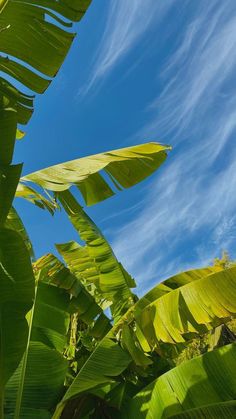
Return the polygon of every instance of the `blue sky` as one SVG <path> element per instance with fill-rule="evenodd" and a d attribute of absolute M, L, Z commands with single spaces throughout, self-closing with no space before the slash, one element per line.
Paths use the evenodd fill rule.
<path fill-rule="evenodd" d="M 101 0 L 94 0 L 85 17 L 78 26 L 78 36 L 60 72 L 45 95 L 37 98 L 35 113 L 27 129 L 25 140 L 18 142 L 15 162 L 24 161 L 24 174 L 53 164 L 104 151 L 150 141 L 172 144 L 173 149 L 166 162 L 156 174 L 141 184 L 89 209 L 88 213 L 100 227 L 112 245 L 118 258 L 135 278 L 138 284 L 138 292 L 143 292 L 162 279 L 181 270 L 207 265 L 225 249 L 229 251 L 232 258 L 236 258 L 236 203 L 235 194 L 236 172 L 236 4 L 235 0 Z M 54 217 L 18 199 L 16 206 L 31 236 L 38 257 L 54 249 L 53 244 L 78 238 L 63 213 L 57 213 Z"/>

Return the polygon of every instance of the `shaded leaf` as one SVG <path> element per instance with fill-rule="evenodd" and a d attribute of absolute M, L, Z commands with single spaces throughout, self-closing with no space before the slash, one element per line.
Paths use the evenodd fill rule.
<path fill-rule="evenodd" d="M 207 406 L 204 406 L 199 408 L 191 409 L 185 412 L 183 412 L 179 414 L 171 416 L 172 419 L 206 419 L 204 418 L 211 419 L 235 419 L 236 415 L 236 401 L 229 401 L 227 402 L 219 403 Z"/>
<path fill-rule="evenodd" d="M 25 412 L 26 418 L 29 413 L 29 409 L 31 409 L 38 414 L 38 416 L 43 409 L 43 415 L 47 417 L 45 411 L 49 411 L 54 408 L 62 395 L 63 385 L 68 367 L 67 362 L 60 353 L 37 341 L 33 341 L 30 343 L 24 383 L 24 388 L 21 406 L 22 412 Z M 11 378 L 8 383 L 5 396 L 6 404 L 6 413 L 11 414 L 14 412 L 16 399 L 16 395 L 19 384 L 22 367 L 20 366 Z M 20 418 L 24 418 L 23 414 L 20 414 Z M 32 417 L 38 417 L 36 415 Z"/>
<path fill-rule="evenodd" d="M 115 340 L 112 332 L 109 332 L 107 336 L 102 339 L 85 363 L 69 388 L 62 399 L 53 416 L 54 419 L 59 418 L 65 406 L 66 402 L 72 398 L 77 397 L 85 392 L 93 393 L 93 390 L 104 384 L 109 384 L 114 382 L 115 377 L 119 376 L 129 364 L 131 360 L 127 352 L 123 350 Z"/>
<path fill-rule="evenodd" d="M 22 164 L 17 165 L 7 166 L 0 166 L 0 226 L 4 225 L 8 214 L 12 205 L 12 202 L 14 198 L 16 190 L 19 180 L 22 169 Z"/>
<path fill-rule="evenodd" d="M 0 230 L 0 326 L 1 330 L 0 337 L 0 369 L 1 373 L 0 388 L 1 394 L 6 383 L 18 365 L 26 348 L 28 329 L 28 325 L 25 316 L 32 306 L 34 295 L 34 277 L 29 256 L 28 251 L 20 235 L 14 231 L 5 228 Z"/>
<path fill-rule="evenodd" d="M 5 397 L 6 403 L 6 410 L 10 415 L 15 411 L 15 417 L 22 417 L 24 411 L 27 417 L 29 408 L 41 411 L 54 408 L 63 389 L 63 386 L 68 366 L 66 359 L 63 358 L 63 352 L 67 345 L 67 334 L 69 329 L 70 315 L 68 308 L 70 303 L 69 295 L 65 291 L 41 281 L 45 273 L 41 270 L 37 284 L 34 304 L 31 312 L 29 316 L 29 331 L 27 347 L 22 362 L 7 384 L 7 389 Z"/>
<path fill-rule="evenodd" d="M 236 366 L 236 346 L 233 344 L 218 349 L 186 362 L 164 374 L 141 391 L 134 397 L 129 406 L 128 410 L 124 411 L 122 417 L 127 418 L 140 418 L 152 419 L 175 417 L 174 415 L 179 414 L 178 418 L 200 418 L 209 416 L 187 416 L 188 410 L 192 411 L 193 408 L 205 407 L 201 413 L 208 412 L 212 408 L 213 413 L 214 405 L 223 402 L 231 401 L 235 398 L 236 390 L 236 377 L 234 373 Z M 222 418 L 226 417 L 228 409 L 232 412 L 235 407 L 231 406 L 219 409 L 219 405 L 217 410 L 222 412 Z"/>
<path fill-rule="evenodd" d="M 10 107 L 10 103 L 5 103 L 3 98 L 0 108 L 0 165 L 3 166 L 11 164 L 14 148 L 16 136 L 17 122 L 17 113 L 14 108 Z M 1 98 L 1 88 L 0 90 L 0 100 Z"/>

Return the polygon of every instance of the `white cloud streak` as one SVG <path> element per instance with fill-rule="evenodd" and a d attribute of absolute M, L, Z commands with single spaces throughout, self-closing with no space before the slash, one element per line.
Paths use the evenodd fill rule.
<path fill-rule="evenodd" d="M 235 193 L 236 177 L 236 144 L 232 142 L 236 133 L 236 94 L 235 89 L 236 51 L 236 5 L 234 0 L 206 2 L 202 0 L 194 17 L 185 26 L 181 41 L 175 51 L 165 63 L 162 73 L 164 89 L 153 101 L 149 108 L 152 118 L 139 134 L 142 138 L 158 134 L 162 138 L 170 140 L 174 147 L 174 151 L 161 174 L 150 184 L 149 191 L 143 202 L 143 208 L 134 219 L 118 231 L 113 241 L 115 252 L 126 267 L 137 279 L 143 291 L 152 283 L 180 270 L 209 263 L 224 248 L 235 250 L 232 245 L 235 241 L 236 223 L 235 213 L 236 207 Z"/>
<path fill-rule="evenodd" d="M 157 1 L 159 0 L 109 0 L 109 4 L 106 23 L 103 33 L 88 79 L 85 84 L 81 89 L 79 94 L 86 94 L 95 85 L 111 72 L 117 64 L 123 60 L 149 28 L 153 24 L 157 25 L 165 15 L 173 2 L 173 0 Z"/>

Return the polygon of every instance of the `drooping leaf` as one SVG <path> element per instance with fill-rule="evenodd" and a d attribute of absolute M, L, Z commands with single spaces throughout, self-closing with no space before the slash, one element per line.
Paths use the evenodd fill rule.
<path fill-rule="evenodd" d="M 175 289 L 179 288 L 192 282 L 200 279 L 205 278 L 210 274 L 218 272 L 222 270 L 222 268 L 218 266 L 207 266 L 209 267 L 200 268 L 186 271 L 182 272 L 170 277 L 154 287 L 149 291 L 137 302 L 135 307 L 137 312 L 138 309 L 142 309 L 159 298 Z"/>
<path fill-rule="evenodd" d="M 54 212 L 58 207 L 58 206 L 53 198 L 49 196 L 47 197 L 44 196 L 34 189 L 22 183 L 19 183 L 17 188 L 16 195 L 18 197 L 23 198 L 37 206 L 42 209 L 47 209 L 52 215 Z"/>
<path fill-rule="evenodd" d="M 4 80 L 1 76 L 0 78 L 0 101 L 5 109 L 11 109 L 15 114 L 15 123 L 26 124 L 30 118 L 33 112 L 33 100 L 34 96 L 24 93 L 15 87 L 8 80 Z M 14 141 L 17 135 L 17 131 L 15 129 Z M 1 15 L 0 17 L 0 23 L 1 21 Z M 0 46 L 1 49 L 1 43 Z M 2 115 L 1 118 L 2 120 Z"/>
<path fill-rule="evenodd" d="M 59 199 L 67 213 L 70 220 L 82 239 L 86 244 L 86 251 L 88 255 L 85 262 L 86 268 L 81 262 L 81 258 L 76 260 L 76 255 L 81 252 L 79 247 L 74 245 L 67 250 L 62 251 L 62 248 L 58 247 L 70 268 L 75 271 L 77 266 L 80 275 L 88 273 L 87 279 L 94 281 L 95 285 L 102 297 L 112 302 L 111 310 L 115 321 L 134 303 L 135 297 L 129 288 L 136 285 L 132 279 L 117 260 L 110 246 L 102 234 L 97 227 L 84 211 L 69 191 L 65 191 L 59 194 Z M 75 263 L 71 263 L 72 257 Z M 82 250 L 82 258 L 83 256 L 83 248 Z"/>
<path fill-rule="evenodd" d="M 68 32 L 68 28 L 71 26 L 70 22 L 65 21 L 64 18 L 74 21 L 79 21 L 86 11 L 91 1 L 92 0 L 61 0 L 57 1 L 53 0 L 6 0 L 1 3 L 0 24 L 1 30 L 0 51 L 5 55 L 0 58 L 0 71 L 13 78 L 35 92 L 42 93 L 48 86 L 50 81 L 47 77 L 54 77 L 63 62 L 72 42 L 74 38 L 74 33 Z M 0 79 L 0 96 L 2 94 L 15 99 L 17 115 L 17 122 L 25 124 L 31 116 L 33 107 L 33 97 L 25 95 L 17 89 L 5 79 Z M 37 74 L 38 70 L 42 75 Z"/>
<path fill-rule="evenodd" d="M 236 378 L 235 374 L 236 364 L 236 345 L 232 344 L 223 347 L 186 362 L 164 374 L 137 394 L 122 413 L 122 417 L 129 419 L 137 418 L 138 419 L 157 419 L 175 417 L 180 419 L 184 418 L 228 418 L 227 414 L 235 412 L 235 404 L 219 404 L 223 402 L 230 402 L 235 399 L 236 389 Z M 219 411 L 222 416 L 206 416 L 206 413 L 214 414 L 214 410 L 219 415 Z M 193 411 L 194 408 L 202 408 L 198 410 Z M 194 415 L 197 411 L 199 416 Z"/>
<path fill-rule="evenodd" d="M 157 303 L 158 299 L 177 289 L 181 289 L 181 287 L 190 283 L 201 279 L 205 279 L 211 274 L 222 271 L 222 267 L 210 266 L 208 267 L 182 272 L 167 279 L 150 290 L 133 305 L 120 319 L 116 324 L 115 333 L 119 333 L 127 325 L 131 325 L 135 322 L 135 335 L 144 353 L 150 353 L 155 343 L 153 336 L 154 332 L 151 319 L 149 323 L 150 328 L 149 332 L 149 336 L 148 340 L 146 336 L 147 331 L 141 329 L 139 323 L 134 321 L 142 316 L 145 307 L 147 307 L 153 302 Z M 131 354 L 132 348 L 131 347 L 129 351 Z M 187 336 L 185 336 L 186 340 Z M 189 336 L 190 340 L 191 336 Z"/>
<path fill-rule="evenodd" d="M 205 333 L 209 330 L 236 315 L 236 268 L 230 268 L 214 273 L 203 278 L 189 283 L 164 295 L 145 307 L 140 313 L 135 316 L 138 323 L 149 344 L 154 347 L 160 341 L 168 343 L 185 342 L 186 335 L 190 333 Z"/>
<path fill-rule="evenodd" d="M 44 269 L 45 274 L 43 281 L 49 284 L 53 284 L 61 289 L 65 289 L 68 294 L 72 296 L 69 305 L 68 309 L 70 313 L 77 313 L 80 319 L 84 321 L 86 324 L 90 325 L 95 322 L 97 316 L 102 314 L 102 310 L 96 302 L 92 295 L 89 294 L 89 293 L 77 277 L 71 273 L 69 269 L 65 267 L 63 263 L 57 259 L 53 254 L 49 254 L 39 259 L 34 265 L 39 269 Z M 108 321 L 110 323 L 106 316 L 104 316 Z M 108 331 L 106 327 L 104 331 Z"/>
<path fill-rule="evenodd" d="M 128 188 L 143 180 L 157 170 L 167 157 L 167 152 L 171 147 L 153 143 L 148 143 L 140 145 L 112 151 L 90 156 L 57 165 L 29 174 L 21 179 L 23 183 L 30 182 L 40 186 L 46 190 L 57 192 L 65 191 L 73 185 L 78 187 L 87 205 L 92 205 L 114 195 L 114 188 L 119 190 L 123 188 Z M 105 178 L 99 172 L 104 171 L 110 178 L 113 189 Z M 24 197 L 23 192 L 19 196 Z"/>

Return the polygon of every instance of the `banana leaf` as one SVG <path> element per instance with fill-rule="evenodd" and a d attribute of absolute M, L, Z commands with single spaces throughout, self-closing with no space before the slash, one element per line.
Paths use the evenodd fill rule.
<path fill-rule="evenodd" d="M 128 188 L 138 183 L 156 171 L 165 160 L 167 156 L 167 151 L 171 149 L 170 146 L 161 145 L 157 143 L 149 143 L 140 145 L 98 154 L 78 159 L 46 168 L 30 174 L 21 178 L 20 195 L 17 191 L 16 195 L 28 199 L 28 193 L 24 194 L 24 188 L 30 181 L 48 191 L 59 192 L 69 189 L 72 185 L 76 185 L 80 191 L 87 205 L 92 205 L 114 195 L 115 191 L 124 188 Z M 106 178 L 102 176 L 101 171 L 109 177 L 109 183 Z M 31 184 L 31 189 L 37 196 L 37 192 Z"/>
<path fill-rule="evenodd" d="M 33 303 L 34 293 L 34 276 L 28 251 L 21 236 L 15 231 L 4 228 L 0 230 L 0 329 L 1 327 L 0 339 L 0 418 L 3 412 L 3 402 L 4 388 L 7 382 L 18 366 L 24 353 L 27 344 L 28 328 L 28 324 L 25 316 L 30 309 Z"/>
<path fill-rule="evenodd" d="M 34 266 L 38 269 L 44 269 L 44 275 L 42 281 L 64 290 L 71 296 L 68 308 L 70 314 L 77 313 L 79 318 L 88 325 L 94 325 L 95 329 L 95 334 L 100 332 L 103 333 L 108 332 L 110 325 L 109 319 L 102 313 L 102 309 L 96 302 L 94 298 L 86 289 L 79 279 L 74 275 L 70 271 L 65 265 L 52 254 L 44 256 L 35 262 Z M 103 324 L 98 324 L 102 322 L 103 318 Z"/>
<path fill-rule="evenodd" d="M 53 0 L 2 0 L 0 4 L 0 23 L 1 31 L 0 50 L 2 54 L 0 58 L 0 71 L 6 74 L 6 79 L 0 78 L 0 94 L 15 101 L 14 107 L 17 112 L 17 122 L 24 124 L 28 122 L 33 110 L 33 97 L 22 93 L 7 80 L 9 76 L 16 80 L 33 91 L 39 93 L 43 93 L 50 83 L 50 78 L 55 76 L 64 60 L 74 38 L 75 34 L 67 30 L 73 25 L 64 18 L 74 21 L 79 21 L 86 11 L 90 3 L 90 0 L 61 0 L 57 1 Z"/>
<path fill-rule="evenodd" d="M 22 363 L 7 384 L 5 399 L 6 403 L 5 412 L 6 416 L 12 417 L 15 410 L 15 419 L 26 419 L 33 413 L 32 419 L 37 416 L 41 418 L 42 411 L 45 417 L 51 417 L 50 411 L 53 410 L 63 394 L 63 386 L 67 371 L 68 365 L 67 361 L 60 353 L 37 341 L 31 341 L 29 347 L 27 361 L 24 377 L 22 398 L 16 403 L 16 395 L 19 390 L 19 386 L 22 378 Z"/>
<path fill-rule="evenodd" d="M 62 354 L 67 346 L 67 335 L 69 330 L 70 318 L 70 310 L 69 312 L 70 299 L 69 295 L 63 290 L 42 281 L 45 274 L 43 269 L 37 273 L 38 279 L 34 304 L 31 312 L 28 317 L 29 327 L 28 344 L 22 362 L 10 379 L 7 384 L 5 396 L 5 413 L 12 416 L 15 411 L 15 418 L 22 418 L 27 417 L 32 409 L 38 414 L 34 413 L 36 417 L 41 411 L 45 414 L 55 407 L 61 396 L 68 367 L 68 363 Z"/>
<path fill-rule="evenodd" d="M 236 391 L 236 377 L 235 373 L 236 365 L 236 344 L 231 344 L 202 355 L 182 364 L 166 373 L 139 392 L 124 409 L 121 414 L 121 418 L 131 419 L 135 418 L 139 419 L 184 418 L 231 418 L 235 410 L 235 402 L 234 402 Z M 218 416 L 214 416 L 215 412 Z"/>
<path fill-rule="evenodd" d="M 112 302 L 111 309 L 115 323 L 126 310 L 133 305 L 137 298 L 131 292 L 130 287 L 134 287 L 135 283 L 116 258 L 109 244 L 97 227 L 84 211 L 69 191 L 65 191 L 59 194 L 59 199 L 67 213 L 71 222 L 79 234 L 82 240 L 86 243 L 86 247 L 81 249 L 73 244 L 73 246 L 66 249 L 65 247 L 57 247 L 65 259 L 70 268 L 78 271 L 81 276 L 86 275 L 86 279 L 92 281 L 103 298 Z M 83 258 L 85 250 L 88 257 Z M 82 259 L 80 256 L 82 252 Z"/>
<path fill-rule="evenodd" d="M 33 247 L 27 232 L 23 223 L 19 215 L 14 207 L 11 207 L 6 220 L 5 225 L 6 228 L 11 229 L 18 232 L 21 236 L 29 252 L 31 257 L 34 258 L 34 252 Z"/>
<path fill-rule="evenodd" d="M 0 166 L 0 227 L 3 227 L 5 223 L 7 217 L 12 205 L 12 202 L 14 198 L 16 190 L 18 184 L 22 169 L 22 163 L 17 165 L 12 165 Z"/>
<path fill-rule="evenodd" d="M 206 419 L 204 418 L 211 419 L 235 419 L 236 415 L 236 401 L 227 401 L 229 402 L 217 403 L 212 405 L 206 406 L 199 408 L 191 409 L 185 412 L 183 412 L 179 414 L 171 416 L 172 419 Z"/>
<path fill-rule="evenodd" d="M 85 363 L 71 385 L 58 405 L 52 419 L 60 418 L 61 414 L 64 409 L 67 402 L 74 398 L 82 395 L 86 392 L 92 394 L 98 389 L 106 384 L 106 385 L 114 383 L 116 378 L 125 370 L 131 361 L 131 359 L 127 352 L 121 348 L 114 338 L 115 338 L 111 330 L 101 341 Z"/>
<path fill-rule="evenodd" d="M 207 266 L 209 267 L 200 268 L 192 270 L 185 271 L 177 274 L 165 280 L 161 283 L 157 285 L 145 294 L 136 304 L 136 310 L 142 309 L 154 301 L 166 294 L 174 290 L 190 283 L 193 281 L 204 278 L 213 273 L 221 271 L 223 269 L 219 266 Z"/>
<path fill-rule="evenodd" d="M 199 333 L 202 334 L 215 327 L 227 321 L 236 314 L 236 268 L 232 267 L 209 275 L 204 278 L 189 283 L 164 295 L 145 307 L 142 311 L 135 315 L 136 320 L 139 326 L 151 347 L 157 347 L 159 342 L 172 343 L 179 343 L 189 339 L 189 334 Z"/>

